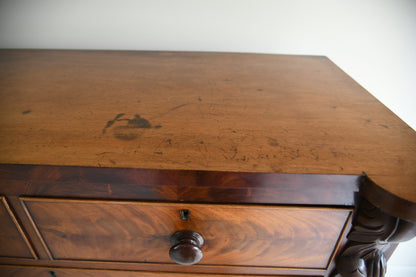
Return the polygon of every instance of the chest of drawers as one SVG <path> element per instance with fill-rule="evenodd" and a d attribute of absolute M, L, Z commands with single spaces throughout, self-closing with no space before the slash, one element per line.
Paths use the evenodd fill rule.
<path fill-rule="evenodd" d="M 0 54 L 0 224 L 0 275 L 5 276 L 325 276 L 383 276 L 386 261 L 398 243 L 416 235 L 416 133 L 325 57 L 245 54 L 162 52 L 2 50 Z"/>

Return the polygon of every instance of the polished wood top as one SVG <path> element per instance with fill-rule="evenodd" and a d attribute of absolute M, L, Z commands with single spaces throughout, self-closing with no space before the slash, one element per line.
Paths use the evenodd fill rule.
<path fill-rule="evenodd" d="M 363 170 L 376 185 L 401 198 L 416 204 L 416 133 L 407 125 L 325 57 L 253 54 L 109 51 L 72 51 L 0 50 L 0 163 L 170 169 L 209 170 L 243 172 L 262 172 L 360 175 Z"/>

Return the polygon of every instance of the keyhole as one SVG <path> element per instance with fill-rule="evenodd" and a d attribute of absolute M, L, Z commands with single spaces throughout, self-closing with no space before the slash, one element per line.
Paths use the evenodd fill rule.
<path fill-rule="evenodd" d="M 181 211 L 180 209 L 180 216 L 181 220 L 186 221 L 188 221 L 190 217 L 190 211 L 186 209 L 182 209 Z"/>

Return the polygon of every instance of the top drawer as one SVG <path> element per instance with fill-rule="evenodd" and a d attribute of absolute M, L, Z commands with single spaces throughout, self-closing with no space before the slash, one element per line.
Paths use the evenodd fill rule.
<path fill-rule="evenodd" d="M 192 204 L 172 203 L 158 203 L 123 201 L 79 200 L 33 198 L 25 197 L 23 200 L 34 223 L 50 252 L 52 258 L 56 260 L 74 260 L 128 262 L 170 264 L 174 262 L 169 258 L 170 238 L 177 230 L 191 230 L 200 233 L 206 242 L 202 247 L 203 257 L 199 264 L 204 265 L 217 265 L 312 268 L 322 269 L 327 267 L 351 210 L 345 209 L 309 208 L 281 206 Z M 180 211 L 186 209 L 191 213 L 188 220 L 181 219 Z"/>

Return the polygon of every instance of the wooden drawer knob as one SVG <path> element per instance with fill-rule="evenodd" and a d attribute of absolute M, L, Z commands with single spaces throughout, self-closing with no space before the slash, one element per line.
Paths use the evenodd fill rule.
<path fill-rule="evenodd" d="M 179 231 L 173 234 L 171 238 L 171 242 L 173 246 L 170 249 L 169 254 L 171 258 L 175 263 L 185 265 L 190 265 L 198 263 L 202 258 L 203 254 L 200 248 L 204 245 L 204 240 L 200 234 L 196 232 L 188 230 L 182 230 L 184 231 Z"/>

